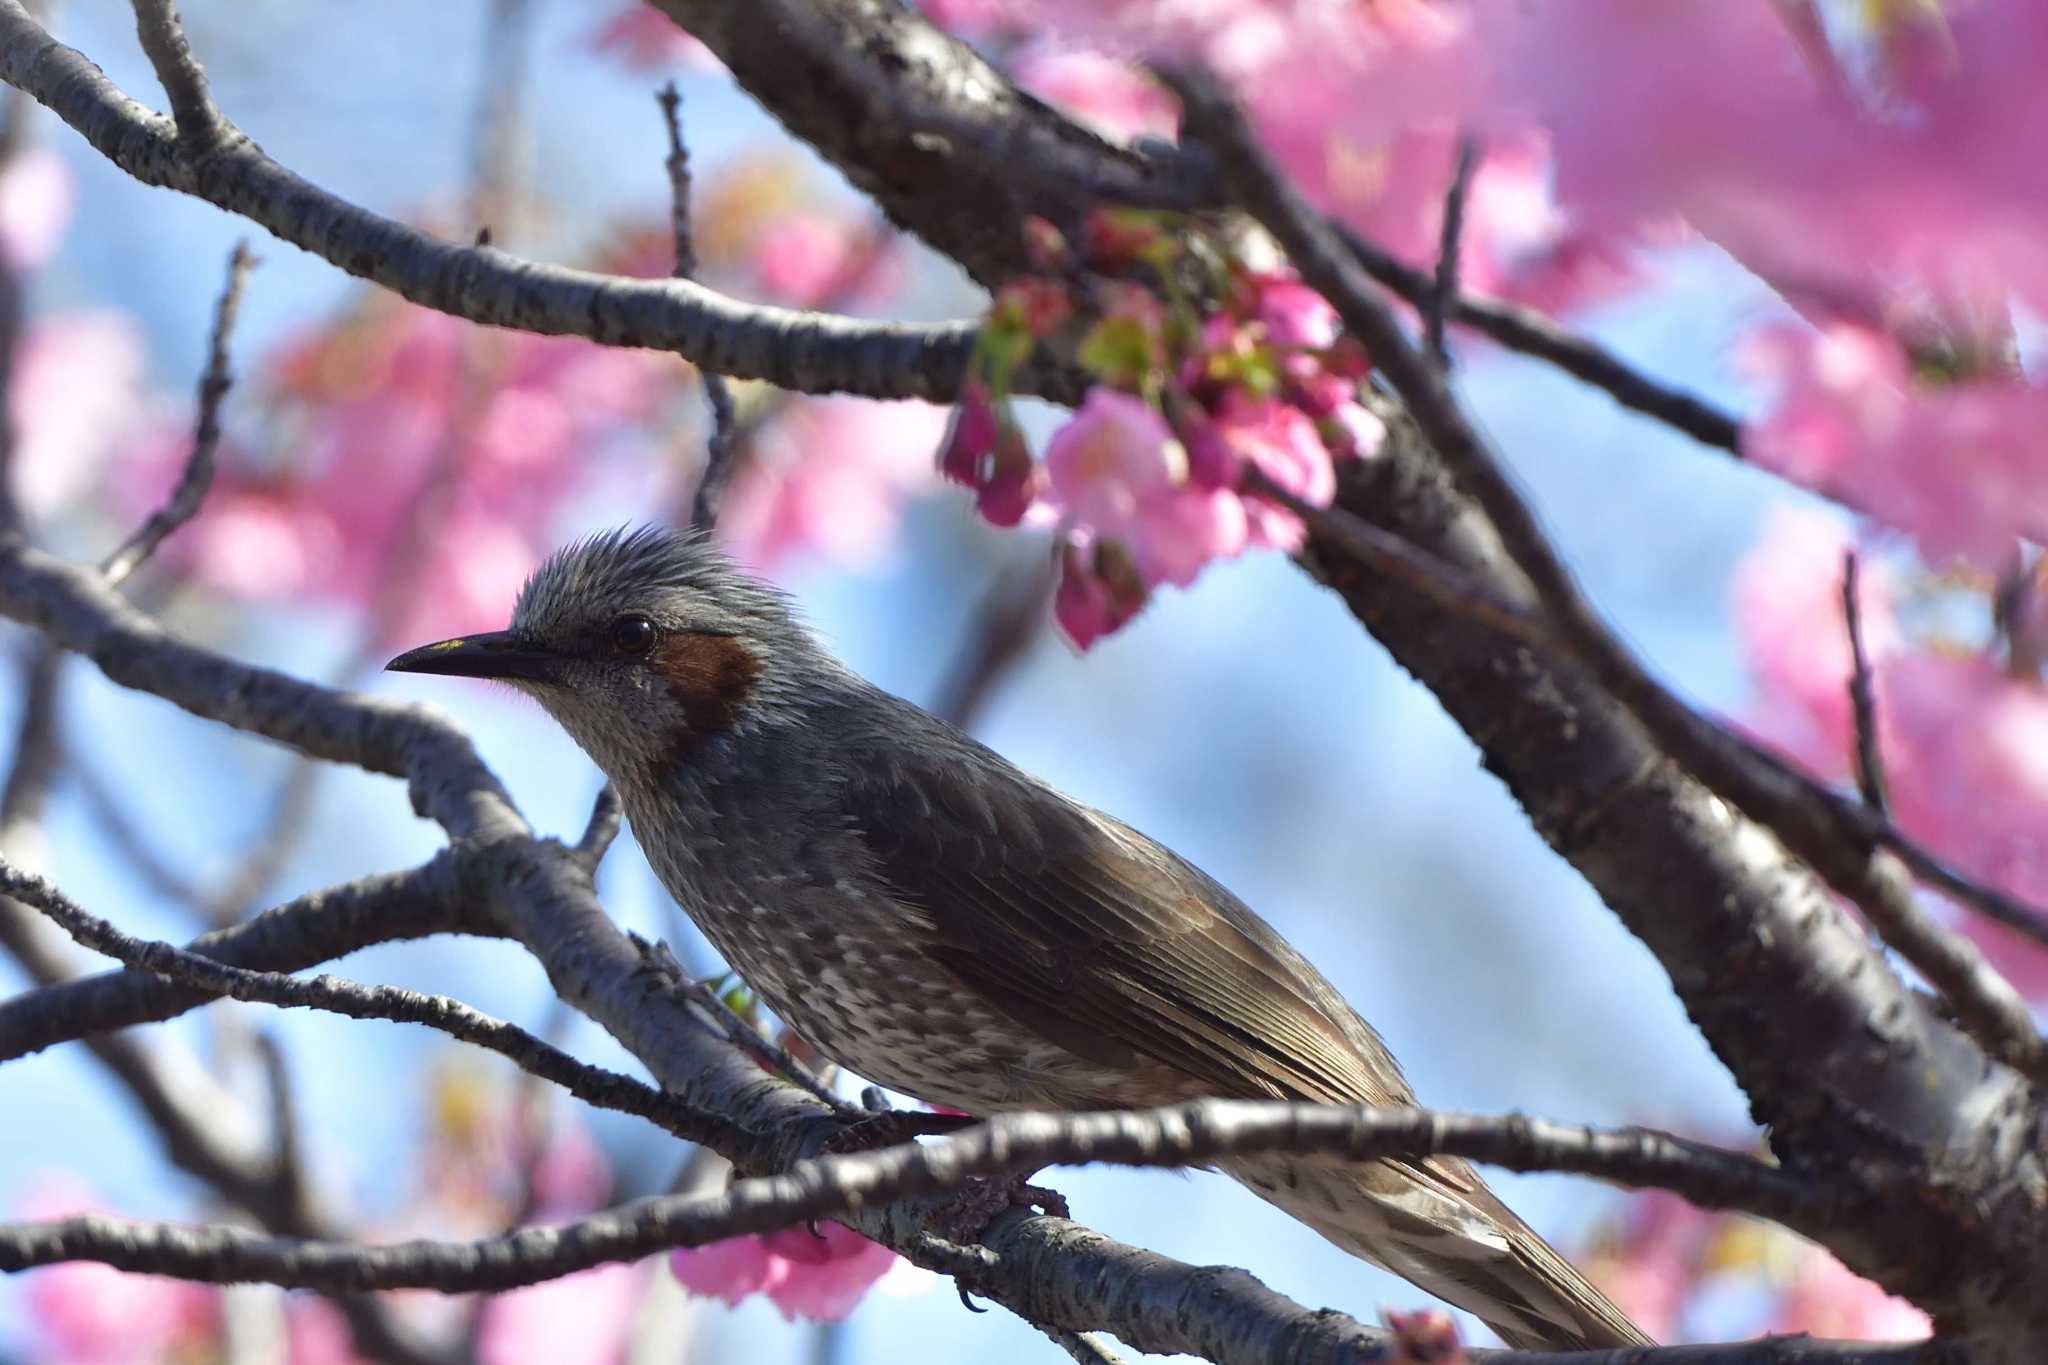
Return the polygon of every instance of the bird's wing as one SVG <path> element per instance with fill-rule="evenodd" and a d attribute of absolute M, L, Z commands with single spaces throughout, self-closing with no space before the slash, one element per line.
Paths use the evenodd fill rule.
<path fill-rule="evenodd" d="M 1413 1100 L 1391 1057 L 1307 963 L 1225 889 L 1151 840 L 1044 787 L 980 747 L 947 747 L 940 759 L 921 746 L 870 755 L 847 787 L 847 808 L 883 880 L 932 930 L 927 950 L 968 986 L 1041 1035 L 1108 1067 L 1126 1064 L 1135 1053 L 1177 1069 L 1200 1083 L 1197 1093 L 1233 1098 L 1289 1098 L 1341 1103 L 1405 1103 Z M 1350 1029 L 1333 1017 L 1332 1005 L 1349 1017 Z"/>

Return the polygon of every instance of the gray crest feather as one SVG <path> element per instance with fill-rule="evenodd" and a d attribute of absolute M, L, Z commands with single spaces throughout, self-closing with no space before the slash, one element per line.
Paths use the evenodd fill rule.
<path fill-rule="evenodd" d="M 570 543 L 551 554 L 523 586 L 512 618 L 518 627 L 542 633 L 600 608 L 648 607 L 679 594 L 687 595 L 707 624 L 722 620 L 733 626 L 786 627 L 795 622 L 790 603 L 782 592 L 740 571 L 709 534 L 650 525 L 609 529 Z"/>

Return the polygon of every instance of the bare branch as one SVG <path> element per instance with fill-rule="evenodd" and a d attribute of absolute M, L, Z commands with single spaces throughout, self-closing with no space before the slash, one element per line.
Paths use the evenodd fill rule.
<path fill-rule="evenodd" d="M 225 1227 L 185 1228 L 92 1217 L 0 1229 L 0 1271 L 80 1258 L 211 1283 L 251 1280 L 336 1292 L 423 1287 L 449 1293 L 507 1289 L 673 1248 L 784 1228 L 871 1205 L 950 1190 L 969 1176 L 1031 1171 L 1045 1165 L 1103 1161 L 1136 1166 L 1186 1167 L 1253 1152 L 1312 1153 L 1359 1160 L 1459 1155 L 1521 1169 L 1558 1170 L 1673 1189 L 1708 1206 L 1741 1208 L 1811 1226 L 1835 1214 L 1842 1197 L 1751 1159 L 1641 1129 L 1599 1131 L 1518 1117 L 1462 1116 L 1413 1109 L 1257 1102 L 1203 1101 L 1164 1109 L 1081 1114 L 1007 1113 L 944 1142 L 802 1161 L 784 1174 L 736 1181 L 722 1192 L 641 1199 L 559 1227 L 527 1228 L 472 1243 L 413 1242 L 374 1246 L 276 1240 Z"/>
<path fill-rule="evenodd" d="M 1507 348 L 1544 361 L 1607 394 L 1624 407 L 1654 419 L 1702 443 L 1741 457 L 1740 421 L 1703 400 L 1654 381 L 1591 339 L 1572 332 L 1538 310 L 1504 300 L 1463 293 L 1449 299 L 1446 318 L 1483 334 Z M 1430 273 L 1406 265 L 1343 224 L 1332 225 L 1361 269 L 1383 286 L 1418 308 L 1425 306 L 1436 290 Z"/>
<path fill-rule="evenodd" d="M 653 0 L 657 7 L 712 49 L 744 88 L 878 204 L 892 220 L 916 232 L 988 286 L 1029 269 L 1019 225 L 1031 213 L 1076 231 L 1092 209 L 1104 203 L 1179 209 L 1213 207 L 1216 181 L 1201 154 L 1166 145 L 1115 146 L 1018 90 L 969 45 L 937 29 L 908 5 L 870 0 L 758 0 L 739 6 L 719 0 Z"/>
<path fill-rule="evenodd" d="M 578 335 L 603 343 L 674 351 L 702 369 L 806 392 L 846 392 L 881 398 L 951 400 L 980 327 L 975 321 L 918 325 L 862 322 L 808 312 L 746 304 L 687 281 L 625 279 L 521 259 L 492 248 L 445 243 L 327 193 L 279 165 L 236 130 L 202 160 L 185 158 L 169 122 L 136 103 L 81 54 L 55 41 L 16 0 L 0 0 L 0 77 L 43 102 L 112 162 L 138 180 L 193 195 L 260 225 L 279 237 L 423 306 L 478 322 L 553 335 Z M 1057 399 L 1079 397 L 1079 377 L 1036 361 L 1020 379 L 1019 390 Z"/>
<path fill-rule="evenodd" d="M 1469 188 L 1479 152 L 1477 140 L 1468 134 L 1460 140 L 1451 183 L 1447 193 L 1444 207 L 1437 269 L 1424 313 L 1426 342 L 1429 352 L 1441 367 L 1448 367 L 1445 329 L 1446 314 L 1453 300 L 1459 296 L 1459 269 L 1465 211 Z"/>
<path fill-rule="evenodd" d="M 575 846 L 575 853 L 585 866 L 593 871 L 602 860 L 621 828 L 623 812 L 621 802 L 610 783 L 606 782 L 600 788 L 584 831 Z"/>
<path fill-rule="evenodd" d="M 1864 644 L 1858 586 L 1859 558 L 1853 549 L 1845 553 L 1841 594 L 1844 620 L 1851 650 L 1852 668 L 1848 689 L 1854 718 L 1858 788 L 1866 805 L 1875 813 L 1888 819 L 1890 814 L 1879 747 L 1872 676 Z"/>
<path fill-rule="evenodd" d="M 322 1010 L 348 1017 L 420 1024 L 504 1056 L 523 1069 L 560 1086 L 590 1105 L 636 1114 L 691 1142 L 732 1141 L 731 1127 L 714 1116 L 692 1111 L 670 1096 L 629 1077 L 580 1062 L 528 1032 L 450 998 L 395 987 L 373 986 L 324 975 L 309 980 L 237 967 L 160 942 L 138 939 L 80 908 L 43 879 L 26 873 L 0 858 L 0 892 L 38 910 L 84 946 L 192 988 L 245 1001 Z"/>
<path fill-rule="evenodd" d="M 708 531 L 715 523 L 724 485 L 730 474 L 736 430 L 734 401 L 725 375 L 701 368 L 698 373 L 712 419 L 706 445 L 706 454 L 694 498 L 691 525 Z M 669 150 L 665 163 L 671 186 L 671 218 L 675 277 L 690 280 L 698 270 L 690 223 L 692 180 L 680 119 L 681 95 L 672 81 L 656 95 L 667 131 Z"/>
<path fill-rule="evenodd" d="M 206 79 L 187 41 L 174 0 L 133 0 L 139 39 L 166 93 L 174 114 L 179 138 L 187 155 L 198 157 L 214 147 L 231 131 L 211 99 Z"/>
<path fill-rule="evenodd" d="M 497 934 L 482 900 L 477 854 L 467 849 L 451 849 L 410 871 L 372 876 L 303 896 L 243 923 L 209 933 L 187 945 L 185 951 L 244 968 L 287 972 L 300 970 L 371 945 L 444 933 Z M 216 993 L 173 983 L 151 972 L 132 969 L 67 980 L 0 1001 L 0 1063 L 59 1043 L 162 1021 L 218 998 Z"/>
<path fill-rule="evenodd" d="M 123 582 L 174 532 L 196 514 L 214 476 L 215 458 L 221 433 L 220 407 L 233 381 L 229 368 L 228 343 L 239 309 L 248 272 L 256 262 L 245 241 L 238 242 L 230 255 L 226 282 L 218 300 L 209 345 L 209 357 L 198 388 L 198 409 L 192 450 L 168 501 L 101 563 L 101 571 L 113 586 Z M 175 22 L 175 12 L 167 3 L 160 6 L 137 0 L 138 13 L 159 8 Z"/>

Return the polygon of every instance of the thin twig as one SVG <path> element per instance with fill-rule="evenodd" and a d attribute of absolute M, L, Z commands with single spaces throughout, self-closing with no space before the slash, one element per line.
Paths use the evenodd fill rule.
<path fill-rule="evenodd" d="M 129 1269 L 212 1282 L 251 1280 L 332 1291 L 426 1288 L 452 1293 L 512 1288 L 667 1249 L 782 1229 L 866 1206 L 952 1190 L 968 1179 L 1088 1162 L 1178 1169 L 1254 1153 L 1316 1154 L 1362 1161 L 1456 1155 L 1510 1168 L 1579 1174 L 1622 1184 L 1671 1190 L 1704 1207 L 1737 1209 L 1807 1227 L 1837 1212 L 1850 1195 L 1744 1156 L 1639 1128 L 1600 1130 L 1513 1116 L 1469 1116 L 1409 1108 L 1205 1100 L 1164 1109 L 1070 1114 L 1007 1113 L 945 1141 L 800 1161 L 782 1175 L 739 1180 L 718 1193 L 641 1199 L 561 1226 L 527 1228 L 469 1243 L 412 1242 L 377 1246 L 273 1239 L 226 1227 L 185 1227 L 94 1217 L 0 1227 L 0 1271 L 85 1258 Z"/>
<path fill-rule="evenodd" d="M 295 972 L 373 945 L 444 933 L 499 934 L 482 900 L 480 871 L 485 851 L 460 844 L 407 871 L 372 875 L 302 896 L 245 921 L 207 933 L 186 945 L 184 951 L 254 970 Z M 125 969 L 65 980 L 0 1000 L 0 1064 L 64 1042 L 167 1020 L 219 998 L 216 993 L 179 985 L 147 971 Z"/>
<path fill-rule="evenodd" d="M 1568 330 L 1540 311 L 1505 300 L 1462 293 L 1447 300 L 1446 319 L 1471 328 L 1507 348 L 1544 361 L 1608 395 L 1624 407 L 1654 419 L 1706 445 L 1743 457 L 1739 419 L 1698 397 L 1653 380 L 1593 340 Z M 1331 220 L 1331 224 L 1360 268 L 1373 279 L 1417 308 L 1425 307 L 1436 291 L 1431 274 L 1402 263 L 1349 227 Z"/>
<path fill-rule="evenodd" d="M 247 275 L 256 262 L 245 241 L 238 241 L 229 258 L 226 283 L 217 301 L 206 366 L 198 387 L 198 408 L 192 449 L 171 496 L 126 541 L 102 562 L 101 571 L 112 585 L 123 583 L 168 537 L 196 514 L 214 476 L 215 458 L 220 436 L 220 407 L 231 385 L 228 344 L 238 313 Z"/>
<path fill-rule="evenodd" d="M 1477 139 L 1468 134 L 1460 139 L 1452 178 L 1445 201 L 1436 274 L 1424 314 L 1428 349 L 1441 367 L 1448 368 L 1449 362 L 1445 332 L 1446 314 L 1459 292 L 1459 272 L 1464 221 L 1469 189 L 1479 150 Z"/>
<path fill-rule="evenodd" d="M 1858 789 L 1866 805 L 1877 814 L 1888 819 L 1890 812 L 1879 746 L 1873 683 L 1862 630 L 1859 588 L 1859 557 L 1853 549 L 1845 552 L 1841 595 L 1843 614 L 1851 651 L 1852 669 L 1848 687 L 1854 720 Z"/>
<path fill-rule="evenodd" d="M 322 1010 L 349 1017 L 421 1024 L 506 1057 L 523 1069 L 559 1085 L 594 1107 L 615 1109 L 642 1117 L 689 1141 L 705 1142 L 729 1135 L 730 1123 L 689 1109 L 674 1098 L 635 1079 L 581 1062 L 524 1030 L 450 998 L 393 987 L 367 985 L 327 975 L 306 979 L 239 968 L 161 942 L 135 938 L 77 906 L 49 883 L 0 859 L 0 892 L 35 908 L 83 945 L 132 966 L 197 989 L 245 1001 Z"/>
<path fill-rule="evenodd" d="M 212 101 L 205 76 L 187 42 L 174 0 L 133 0 L 139 38 L 170 103 L 182 148 L 194 158 L 215 146 L 226 134 L 228 125 Z"/>
<path fill-rule="evenodd" d="M 699 375 L 712 420 L 706 443 L 706 456 L 693 502 L 691 524 L 701 530 L 709 530 L 715 523 L 734 452 L 735 404 L 725 375 L 699 366 Z M 671 219 L 675 277 L 687 280 L 696 276 L 698 264 L 690 222 L 692 182 L 688 153 L 681 126 L 681 94 L 672 80 L 656 94 L 668 135 L 669 151 L 665 163 L 671 186 Z"/>

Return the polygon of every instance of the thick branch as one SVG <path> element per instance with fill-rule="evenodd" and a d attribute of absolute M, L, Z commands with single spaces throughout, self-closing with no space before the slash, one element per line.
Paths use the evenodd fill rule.
<path fill-rule="evenodd" d="M 1201 157 L 1164 146 L 1139 152 L 1111 145 L 1015 87 L 964 43 L 940 31 L 899 0 L 755 0 L 743 5 L 714 0 L 652 0 L 658 7 L 710 47 L 739 80 L 787 129 L 833 163 L 898 225 L 918 235 L 990 286 L 1029 269 L 1019 224 L 1032 213 L 1057 222 L 1073 236 L 1090 210 L 1102 203 L 1190 209 L 1214 203 L 1214 179 Z"/>

